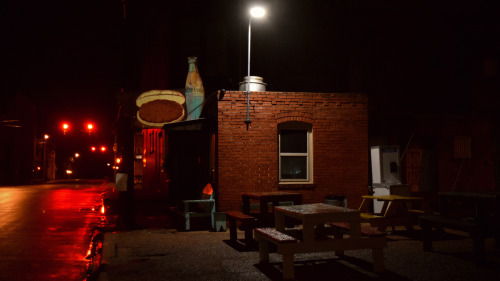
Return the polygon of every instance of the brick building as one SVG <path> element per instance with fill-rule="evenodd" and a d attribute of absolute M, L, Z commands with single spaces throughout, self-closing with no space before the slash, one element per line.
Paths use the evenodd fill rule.
<path fill-rule="evenodd" d="M 243 92 L 229 91 L 218 103 L 217 125 L 217 178 L 218 206 L 220 210 L 238 209 L 241 202 L 241 191 L 268 191 L 291 190 L 303 193 L 303 203 L 324 202 L 326 194 L 341 194 L 346 196 L 349 207 L 358 208 L 362 196 L 367 193 L 368 177 L 368 111 L 367 96 L 360 94 L 274 92 L 251 92 L 249 113 L 251 122 L 248 126 L 244 121 L 247 113 L 246 96 Z"/>
<path fill-rule="evenodd" d="M 304 203 L 324 202 L 326 195 L 346 195 L 349 208 L 357 208 L 361 202 L 361 196 L 369 192 L 368 187 L 371 183 L 369 151 L 370 145 L 394 144 L 406 148 L 401 159 L 401 181 L 410 185 L 413 193 L 431 195 L 441 191 L 458 191 L 491 192 L 496 190 L 493 128 L 489 119 L 466 116 L 454 117 L 421 117 L 416 119 L 411 127 L 413 134 L 410 141 L 381 141 L 369 136 L 368 97 L 363 94 L 285 92 L 251 92 L 248 112 L 251 122 L 245 122 L 247 115 L 247 102 L 245 93 L 240 91 L 227 91 L 223 96 L 219 93 L 209 98 L 200 119 L 166 124 L 162 130 L 146 128 L 142 132 L 144 149 L 138 148 L 144 151 L 144 179 L 141 189 L 147 196 L 166 197 L 170 204 L 180 204 L 181 199 L 196 199 L 205 185 L 210 182 L 214 186 L 218 211 L 226 211 L 240 208 L 242 191 L 294 191 L 302 193 Z"/>
<path fill-rule="evenodd" d="M 245 122 L 247 114 L 247 102 L 245 93 L 240 91 L 227 91 L 224 96 L 212 96 L 206 103 L 201 119 L 171 123 L 163 126 L 163 133 L 159 133 L 154 129 L 144 129 L 142 133 L 145 157 L 143 174 L 144 178 L 141 188 L 152 196 L 165 196 L 171 204 L 178 205 L 182 199 L 196 199 L 206 183 L 211 182 L 215 189 L 218 209 L 224 211 L 240 208 L 241 193 L 245 191 L 267 191 L 290 190 L 302 193 L 304 203 L 324 202 L 327 195 L 346 195 L 349 207 L 358 208 L 362 195 L 366 193 L 369 182 L 368 135 L 368 109 L 367 96 L 360 94 L 277 92 L 251 92 L 249 114 L 251 123 Z M 156 147 L 163 142 L 164 147 Z"/>

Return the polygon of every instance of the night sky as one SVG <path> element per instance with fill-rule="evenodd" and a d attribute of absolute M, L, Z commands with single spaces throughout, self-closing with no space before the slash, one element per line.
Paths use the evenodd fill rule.
<path fill-rule="evenodd" d="M 275 0 L 261 2 L 268 7 L 268 16 L 262 21 L 254 21 L 252 25 L 252 55 L 251 74 L 263 77 L 270 91 L 343 92 L 362 92 L 369 94 L 372 114 L 389 115 L 446 112 L 475 112 L 491 114 L 498 104 L 498 62 L 500 55 L 500 29 L 498 11 L 491 1 L 363 1 Z M 248 15 L 247 6 L 254 1 L 223 0 L 219 1 L 186 0 L 180 1 L 153 1 L 125 0 L 125 19 L 122 0 L 60 1 L 9 1 L 1 7 L 1 81 L 0 90 L 7 101 L 15 94 L 22 94 L 38 105 L 41 122 L 48 129 L 59 119 L 97 118 L 112 125 L 117 112 L 116 96 L 122 92 L 137 93 L 153 89 L 179 89 L 184 87 L 188 56 L 197 56 L 207 94 L 222 88 L 235 91 L 246 72 Z"/>

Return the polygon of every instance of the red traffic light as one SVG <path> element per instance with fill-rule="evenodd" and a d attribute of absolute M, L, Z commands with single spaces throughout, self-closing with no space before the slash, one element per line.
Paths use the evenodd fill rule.
<path fill-rule="evenodd" d="M 63 122 L 61 125 L 61 127 L 63 131 L 64 135 L 65 134 L 69 131 L 70 127 L 70 124 L 66 122 Z"/>

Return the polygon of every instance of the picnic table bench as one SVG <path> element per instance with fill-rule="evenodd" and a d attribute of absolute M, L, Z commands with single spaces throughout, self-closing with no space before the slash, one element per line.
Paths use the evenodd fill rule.
<path fill-rule="evenodd" d="M 485 238 L 490 237 L 495 237 L 497 247 L 499 246 L 500 236 L 500 223 L 498 220 L 498 197 L 494 195 L 472 193 L 454 192 L 439 192 L 440 200 L 440 214 L 428 214 L 419 216 L 419 222 L 422 228 L 423 234 L 423 251 L 432 251 L 433 233 L 433 229 L 443 232 L 445 228 L 453 229 L 465 232 L 473 239 L 475 259 L 477 263 L 481 263 L 485 257 Z M 467 202 L 472 205 L 474 211 L 475 210 L 473 214 L 463 215 L 453 215 L 454 213 L 451 206 L 455 200 L 461 201 L 461 209 L 465 208 L 467 205 L 462 203 Z"/>
<path fill-rule="evenodd" d="M 295 251 L 294 247 L 289 247 L 289 245 L 297 244 L 298 240 L 291 236 L 277 230 L 273 228 L 255 228 L 254 231 L 255 239 L 258 243 L 259 247 L 259 263 L 269 263 L 269 244 L 266 242 L 271 242 L 277 246 L 277 253 L 282 254 L 283 264 L 283 279 L 289 279 L 293 278 L 294 274 L 294 257 Z"/>
<path fill-rule="evenodd" d="M 245 214 L 240 211 L 226 211 L 226 217 L 229 223 L 230 237 L 230 241 L 234 243 L 237 242 L 237 227 L 244 231 L 244 237 L 245 245 L 250 246 L 253 241 L 252 230 L 257 224 L 257 219 L 253 216 Z"/>
<path fill-rule="evenodd" d="M 473 238 L 475 251 L 478 256 L 482 256 L 482 252 L 484 251 L 484 238 L 482 233 L 481 226 L 478 222 L 471 220 L 463 218 L 451 217 L 447 217 L 439 215 L 423 215 L 419 217 L 423 232 L 423 251 L 432 251 L 432 228 L 443 230 L 443 228 L 447 228 L 454 229 L 466 232 Z"/>
<path fill-rule="evenodd" d="M 242 203 L 241 210 L 235 210 L 226 212 L 226 218 L 228 222 L 230 231 L 230 242 L 235 243 L 238 241 L 237 236 L 237 229 L 243 230 L 245 234 L 244 244 L 248 247 L 253 247 L 254 242 L 252 229 L 256 227 L 265 226 L 269 227 L 274 226 L 274 207 L 278 206 L 300 204 L 302 197 L 301 193 L 291 192 L 272 191 L 270 192 L 242 192 Z"/>
<path fill-rule="evenodd" d="M 360 231 L 361 231 L 361 235 L 365 237 L 385 237 L 387 233 L 378 230 L 378 229 L 369 225 L 365 224 L 361 224 Z M 345 222 L 333 222 L 328 224 L 330 225 L 330 226 L 333 231 L 333 233 L 348 234 L 349 234 L 351 227 L 350 229 L 350 224 Z"/>
<path fill-rule="evenodd" d="M 397 226 L 404 226 L 411 231 L 413 225 L 419 223 L 416 219 L 415 213 L 419 214 L 424 212 L 421 210 L 408 209 L 408 205 L 412 202 L 422 201 L 424 198 L 420 197 L 395 195 L 363 195 L 363 201 L 359 208 L 361 212 L 361 218 L 365 221 L 369 222 L 372 227 L 377 227 L 379 231 L 385 231 L 390 226 L 394 227 Z M 381 213 L 374 213 L 370 212 L 370 205 L 373 204 L 373 200 L 383 201 L 384 202 Z"/>
<path fill-rule="evenodd" d="M 387 247 L 386 236 L 353 238 L 341 238 L 337 237 L 330 239 L 325 235 L 318 235 L 320 238 L 317 243 L 306 243 L 302 240 L 298 239 L 291 235 L 277 230 L 273 228 L 254 228 L 254 239 L 258 242 L 259 250 L 259 262 L 264 263 L 269 262 L 269 242 L 276 246 L 276 252 L 282 255 L 283 267 L 283 279 L 294 279 L 294 254 L 301 253 L 323 252 L 334 251 L 339 255 L 343 255 L 345 250 L 364 249 L 372 249 L 373 265 L 373 272 L 384 272 L 383 255 L 383 248 Z"/>
<path fill-rule="evenodd" d="M 254 239 L 258 242 L 259 250 L 260 262 L 265 263 L 269 261 L 269 243 L 276 245 L 277 253 L 281 254 L 283 258 L 283 279 L 289 279 L 294 278 L 294 254 L 301 253 L 326 252 L 333 251 L 337 253 L 343 254 L 345 250 L 364 249 L 371 249 L 373 258 L 373 271 L 380 272 L 384 270 L 383 255 L 383 248 L 387 247 L 386 237 L 383 235 L 377 237 L 373 236 L 361 236 L 360 218 L 359 211 L 336 206 L 320 203 L 316 204 L 310 204 L 289 206 L 275 207 L 276 223 L 276 229 L 270 228 L 254 228 Z M 340 234 L 340 232 L 330 233 L 333 227 L 324 226 L 330 222 L 344 222 L 348 222 L 349 226 L 342 228 L 348 235 Z M 302 222 L 302 228 L 285 229 L 285 217 L 297 219 Z"/>

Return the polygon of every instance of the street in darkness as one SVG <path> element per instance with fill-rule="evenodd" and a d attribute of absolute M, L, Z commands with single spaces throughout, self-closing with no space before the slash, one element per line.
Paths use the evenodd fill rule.
<path fill-rule="evenodd" d="M 94 230 L 100 221 L 101 216 L 99 211 L 92 208 L 102 204 L 102 198 L 100 194 L 106 189 L 106 182 L 101 181 L 80 182 L 34 185 L 7 187 L 0 187 L 0 280 L 84 280 L 89 262 L 86 257 Z"/>

